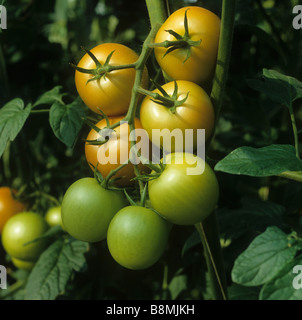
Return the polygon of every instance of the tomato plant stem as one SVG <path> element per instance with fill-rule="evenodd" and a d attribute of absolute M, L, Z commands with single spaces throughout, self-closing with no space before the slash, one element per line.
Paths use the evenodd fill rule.
<path fill-rule="evenodd" d="M 292 103 L 290 103 L 289 108 L 290 115 L 291 121 L 294 137 L 294 142 L 296 153 L 297 158 L 300 158 L 299 149 L 298 133 L 297 129 L 296 122 L 293 109 Z"/>
<path fill-rule="evenodd" d="M 223 1 L 221 21 L 221 28 L 218 53 L 215 73 L 213 85 L 211 94 L 211 98 L 213 101 L 215 110 L 216 120 L 218 120 L 220 111 L 222 106 L 225 88 L 228 75 L 229 63 L 230 63 L 233 35 L 235 12 L 236 0 L 230 0 L 226 1 Z"/>
<path fill-rule="evenodd" d="M 235 14 L 236 0 L 222 1 L 221 29 L 214 81 L 211 93 L 211 97 L 214 106 L 216 118 L 216 125 L 219 118 L 220 111 L 223 103 L 225 88 L 227 80 L 231 53 L 234 26 Z M 199 231 L 204 248 L 206 262 L 207 262 L 213 298 L 218 300 L 227 298 L 227 292 L 225 275 L 220 242 L 217 218 L 216 212 L 214 212 L 201 224 L 196 226 Z"/>
<path fill-rule="evenodd" d="M 164 1 L 160 0 L 146 0 L 146 3 L 150 20 L 151 26 L 154 26 L 159 23 L 160 24 L 161 24 L 166 20 L 167 16 L 166 9 L 166 5 Z"/>

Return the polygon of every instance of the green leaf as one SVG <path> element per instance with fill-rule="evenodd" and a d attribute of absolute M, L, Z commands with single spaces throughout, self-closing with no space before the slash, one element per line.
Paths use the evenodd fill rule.
<path fill-rule="evenodd" d="M 23 127 L 30 113 L 31 109 L 31 103 L 25 109 L 23 100 L 17 98 L 10 101 L 6 104 L 0 109 L 0 157 L 1 157 L 5 149 L 8 142 L 14 140 Z"/>
<path fill-rule="evenodd" d="M 245 175 L 257 177 L 262 177 L 276 175 L 286 171 L 302 171 L 302 161 L 296 157 L 296 152 L 294 147 L 290 145 L 271 145 L 269 146 L 260 148 L 242 147 L 236 149 L 216 164 L 215 169 L 216 171 L 220 171 L 232 174 Z"/>
<path fill-rule="evenodd" d="M 84 254 L 88 251 L 88 244 L 82 241 L 74 240 L 64 241 L 63 239 L 59 239 L 46 249 L 41 255 L 38 261 L 29 276 L 25 290 L 25 300 L 54 300 L 59 295 L 64 293 L 67 284 L 74 270 L 79 271 L 82 269 L 86 261 Z"/>
<path fill-rule="evenodd" d="M 301 285 L 302 281 L 301 268 L 299 273 L 294 273 L 294 266 L 302 266 L 302 256 L 300 255 L 294 260 L 288 263 L 277 275 L 273 280 L 263 286 L 260 293 L 260 300 L 302 300 L 302 290 Z M 298 284 L 298 288 L 295 288 L 296 281 Z"/>
<path fill-rule="evenodd" d="M 263 69 L 263 80 L 247 80 L 250 87 L 265 94 L 274 101 L 284 104 L 288 107 L 292 104 L 292 102 L 299 98 L 302 98 L 302 83 L 295 78 L 285 75 L 274 70 Z"/>
<path fill-rule="evenodd" d="M 67 94 L 61 93 L 60 92 L 63 86 L 57 86 L 52 89 L 46 92 L 38 98 L 38 100 L 34 103 L 34 107 L 38 105 L 45 104 L 49 104 L 51 105 L 55 103 L 56 102 L 62 103 L 62 97 Z"/>
<path fill-rule="evenodd" d="M 232 280 L 236 283 L 246 286 L 258 286 L 268 282 L 274 278 L 278 273 L 295 255 L 298 249 L 298 245 L 292 244 L 292 241 L 283 231 L 276 227 L 268 227 L 265 232 L 256 237 L 245 251 L 236 259 L 232 272 Z"/>
<path fill-rule="evenodd" d="M 178 275 L 174 277 L 173 278 L 168 286 L 171 295 L 171 299 L 173 300 L 177 298 L 181 292 L 187 288 L 187 276 L 185 275 Z"/>
<path fill-rule="evenodd" d="M 85 110 L 83 107 L 83 103 L 79 97 L 75 101 L 68 105 L 64 105 L 58 102 L 55 102 L 50 109 L 49 118 L 50 125 L 54 133 L 58 139 L 64 143 L 68 148 L 73 146 L 82 127 L 83 122 L 83 118 L 85 115 Z"/>

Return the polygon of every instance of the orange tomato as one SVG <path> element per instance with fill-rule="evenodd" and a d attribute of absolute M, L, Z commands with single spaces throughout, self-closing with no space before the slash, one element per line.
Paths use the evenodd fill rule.
<path fill-rule="evenodd" d="M 14 215 L 25 210 L 26 210 L 26 204 L 19 201 L 14 198 L 13 196 L 16 192 L 17 191 L 8 187 L 0 187 L 0 233 L 1 233 L 4 226 L 7 221 Z"/>
<path fill-rule="evenodd" d="M 185 12 L 187 9 L 187 15 L 189 35 L 191 40 L 196 41 L 202 40 L 198 46 L 192 46 L 190 49 L 191 56 L 186 60 L 188 51 L 186 47 L 177 49 L 165 55 L 167 48 L 161 47 L 156 47 L 154 52 L 157 62 L 167 75 L 176 80 L 187 80 L 203 85 L 208 83 L 212 78 L 214 73 L 217 56 L 220 32 L 220 18 L 210 11 L 200 7 L 190 6 L 192 7 L 184 7 L 172 13 L 163 24 L 157 33 L 154 43 L 160 43 L 164 41 L 175 41 L 176 38 L 165 30 L 173 30 L 183 37 L 185 33 L 184 22 Z"/>
<path fill-rule="evenodd" d="M 101 114 L 100 109 L 108 116 L 115 116 L 125 114 L 128 109 L 131 97 L 133 84 L 135 79 L 136 72 L 134 68 L 125 69 L 108 72 L 105 77 L 90 81 L 95 76 L 77 71 L 75 73 L 75 83 L 79 95 L 87 106 L 89 108 L 96 113 Z M 102 65 L 104 64 L 109 54 L 113 51 L 114 52 L 108 64 L 114 66 L 132 64 L 137 61 L 138 55 L 131 49 L 121 44 L 115 43 L 104 43 L 93 48 L 91 52 Z M 86 69 L 95 69 L 96 65 L 92 58 L 86 53 L 76 66 Z M 141 86 L 147 88 L 149 80 L 147 68 L 145 68 L 143 75 Z"/>
<path fill-rule="evenodd" d="M 86 141 L 85 148 L 85 154 L 87 161 L 92 169 L 97 166 L 97 170 L 101 173 L 103 177 L 107 177 L 111 170 L 117 169 L 122 164 L 129 159 L 129 157 L 131 146 L 129 125 L 125 123 L 114 129 L 115 138 L 111 138 L 105 143 L 101 145 L 93 145 Z M 127 186 L 131 185 L 135 182 L 130 180 L 135 177 L 134 166 L 130 161 L 112 177 L 120 179 L 116 180 L 116 185 L 121 186 Z M 100 138 L 100 133 L 93 129 L 88 133 L 87 140 L 96 140 Z M 119 121 L 123 120 L 123 116 L 109 117 L 109 126 Z M 106 120 L 104 118 L 95 125 L 100 129 L 107 127 Z M 135 117 L 135 129 L 142 129 L 141 121 Z M 149 142 L 147 134 L 144 139 L 148 144 L 147 148 L 149 153 Z M 145 168 L 142 163 L 138 164 L 140 170 Z M 108 163 L 101 163 L 106 156 Z M 149 155 L 142 150 L 142 155 L 147 156 Z M 138 137 L 137 142 L 140 142 L 140 137 Z"/>

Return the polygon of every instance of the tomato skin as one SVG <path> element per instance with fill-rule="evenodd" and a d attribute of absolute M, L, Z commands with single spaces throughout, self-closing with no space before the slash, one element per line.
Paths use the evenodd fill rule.
<path fill-rule="evenodd" d="M 191 40 L 196 41 L 202 40 L 199 46 L 195 46 L 191 47 L 191 57 L 186 62 L 187 53 L 186 49 L 178 49 L 165 55 L 167 49 L 162 47 L 156 47 L 154 52 L 157 62 L 167 75 L 176 80 L 188 80 L 203 85 L 211 81 L 214 73 L 216 62 L 218 49 L 220 30 L 220 19 L 213 13 L 205 8 L 191 6 L 189 7 L 184 7 L 172 13 L 163 24 L 160 28 L 155 38 L 155 43 L 159 43 L 165 41 L 175 41 L 175 37 L 164 30 L 173 30 L 182 36 L 185 34 L 184 21 L 185 12 L 188 8 L 187 15 L 189 32 Z"/>
<path fill-rule="evenodd" d="M 100 79 L 91 81 L 87 83 L 89 79 L 93 78 L 93 75 L 87 74 L 77 71 L 75 73 L 75 83 L 79 95 L 87 106 L 89 108 L 94 112 L 100 114 L 99 108 L 108 116 L 112 116 L 125 114 L 128 109 L 131 97 L 135 76 L 135 68 L 129 68 L 127 69 L 117 70 L 107 73 L 105 78 L 101 77 Z M 138 55 L 131 49 L 121 44 L 115 43 L 103 43 L 90 50 L 92 53 L 103 66 L 109 54 L 114 51 L 109 63 L 111 65 L 115 66 L 120 65 L 131 64 L 137 61 Z M 77 66 L 86 69 L 95 69 L 96 65 L 89 55 L 86 53 L 79 62 Z M 149 82 L 147 69 L 145 68 L 143 75 L 141 86 L 147 88 Z"/>
<path fill-rule="evenodd" d="M 10 218 L 14 215 L 25 210 L 27 206 L 26 204 L 19 201 L 14 198 L 13 196 L 16 192 L 17 191 L 8 187 L 0 187 L 0 235 L 2 231 L 5 224 L 8 220 Z"/>
<path fill-rule="evenodd" d="M 35 262 L 33 261 L 26 261 L 22 260 L 12 257 L 11 256 L 11 260 L 13 264 L 16 268 L 29 271 L 32 270 L 35 264 Z"/>
<path fill-rule="evenodd" d="M 49 226 L 51 227 L 56 226 L 61 226 L 63 229 L 63 226 L 61 214 L 61 206 L 56 206 L 48 209 L 45 215 L 45 219 Z"/>
<path fill-rule="evenodd" d="M 36 261 L 44 249 L 47 243 L 46 239 L 41 239 L 35 242 L 25 245 L 24 244 L 36 239 L 40 237 L 48 230 L 48 226 L 43 217 L 36 213 L 32 212 L 22 212 L 15 215 L 8 220 L 3 229 L 2 236 L 2 243 L 5 250 L 9 255 L 17 259 L 28 261 Z"/>
<path fill-rule="evenodd" d="M 62 219 L 64 228 L 70 235 L 79 240 L 89 242 L 97 242 L 105 239 L 109 223 L 115 214 L 122 208 L 128 204 L 122 191 L 109 190 L 104 188 L 99 185 L 96 179 L 92 178 L 82 178 L 73 183 L 67 190 L 63 198 L 62 205 Z"/>
<path fill-rule="evenodd" d="M 153 143 L 159 147 L 163 148 L 163 139 L 160 140 L 160 134 L 156 133 L 152 129 L 160 129 L 158 130 L 168 129 L 171 133 L 175 128 L 179 128 L 182 132 L 183 142 L 181 145 L 181 149 L 178 149 L 176 143 L 172 144 L 171 151 L 180 151 L 185 150 L 186 146 L 184 139 L 185 139 L 185 129 L 193 129 L 193 149 L 196 149 L 197 145 L 197 129 L 205 129 L 205 141 L 212 135 L 215 119 L 214 109 L 209 96 L 199 85 L 189 81 L 179 80 L 177 81 L 178 91 L 178 99 L 179 101 L 185 98 L 189 92 L 187 99 L 183 105 L 177 107 L 175 113 L 172 113 L 170 109 L 153 101 L 151 97 L 146 96 L 142 103 L 140 111 L 140 119 L 143 127 L 147 132 Z M 162 87 L 171 97 L 175 86 L 174 81 L 164 84 Z M 160 94 L 158 89 L 152 91 Z M 161 141 L 160 145 L 156 141 Z"/>
<path fill-rule="evenodd" d="M 129 154 L 131 147 L 131 143 L 129 139 L 130 128 L 127 132 L 127 125 L 126 123 L 114 129 L 119 136 L 120 132 L 121 134 L 118 139 L 114 140 L 110 140 L 102 145 L 93 145 L 86 142 L 85 147 L 85 154 L 87 162 L 89 163 L 92 170 L 97 166 L 97 170 L 101 173 L 103 177 L 107 177 L 111 170 L 118 168 L 121 164 L 120 158 L 121 154 L 125 154 L 129 159 Z M 130 180 L 135 177 L 134 167 L 132 163 L 128 163 L 128 164 L 116 173 L 112 178 L 120 178 L 114 182 L 116 185 L 122 187 L 133 185 L 135 182 Z M 116 159 L 116 163 L 110 163 L 102 164 L 98 163 L 98 155 L 99 149 L 105 150 L 108 148 L 110 155 L 112 155 L 113 159 Z M 87 137 L 87 140 L 95 140 L 100 137 L 99 133 L 92 129 L 91 130 Z M 119 121 L 123 120 L 124 116 L 120 116 L 116 117 L 109 117 L 109 124 L 111 125 Z M 105 119 L 103 119 L 95 125 L 101 129 L 105 128 L 107 124 Z M 135 128 L 142 129 L 141 123 L 139 119 L 135 117 Z M 141 163 L 138 165 L 140 170 L 146 169 Z M 149 142 L 148 137 L 145 139 Z"/>
<path fill-rule="evenodd" d="M 108 248 L 114 260 L 124 267 L 133 270 L 140 270 L 148 268 L 157 262 L 162 255 L 167 245 L 170 227 L 166 220 L 150 209 L 137 206 L 127 206 L 119 211 L 114 217 L 111 222 L 108 229 L 107 238 Z"/>
<path fill-rule="evenodd" d="M 153 208 L 169 221 L 178 225 L 192 225 L 202 221 L 209 216 L 216 206 L 219 195 L 219 187 L 217 179 L 214 172 L 209 165 L 200 158 L 188 153 L 175 153 L 167 155 L 166 167 L 159 177 L 153 180 L 149 181 L 148 186 L 150 201 Z M 202 174 L 189 175 L 187 169 L 197 166 L 188 164 L 194 159 L 198 161 L 199 168 L 204 164 L 205 168 Z M 176 161 L 184 161 L 180 164 Z"/>

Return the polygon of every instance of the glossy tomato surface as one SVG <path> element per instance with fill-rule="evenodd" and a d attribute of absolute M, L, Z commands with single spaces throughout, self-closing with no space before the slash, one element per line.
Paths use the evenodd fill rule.
<path fill-rule="evenodd" d="M 215 208 L 219 197 L 219 187 L 217 179 L 214 172 L 208 164 L 202 159 L 192 154 L 186 153 L 173 153 L 166 156 L 166 165 L 164 170 L 158 178 L 150 181 L 148 187 L 151 206 L 169 221 L 175 224 L 182 225 L 192 225 L 202 221 L 210 215 Z"/>
<path fill-rule="evenodd" d="M 89 108 L 96 113 L 101 114 L 100 109 L 108 116 L 112 116 L 125 114 L 129 107 L 135 76 L 135 68 L 126 68 L 128 69 L 116 70 L 107 73 L 105 76 L 95 80 L 90 81 L 94 76 L 90 74 L 83 73 L 79 71 L 75 71 L 75 83 L 79 95 L 87 106 Z M 103 43 L 90 50 L 99 62 L 103 65 L 110 53 L 114 51 L 110 60 L 109 64 L 113 66 L 131 64 L 137 61 L 138 55 L 131 49 L 119 43 Z M 95 69 L 96 65 L 92 58 L 86 53 L 76 66 L 86 69 Z M 145 68 L 143 75 L 141 86 L 143 87 L 147 87 L 149 82 L 147 69 Z"/>
<path fill-rule="evenodd" d="M 114 129 L 115 133 L 109 141 L 101 145 L 94 145 L 89 143 L 89 141 L 99 139 L 101 134 L 92 128 L 87 137 L 87 141 L 85 145 L 85 153 L 86 159 L 92 170 L 97 166 L 97 170 L 101 173 L 103 177 L 107 177 L 111 170 L 115 170 L 124 163 L 128 161 L 130 157 L 131 144 L 130 137 L 130 127 L 126 122 Z M 119 186 L 129 186 L 134 184 L 135 182 L 131 181 L 135 176 L 133 164 L 130 162 L 112 177 L 116 179 L 115 184 Z M 144 138 L 141 142 L 146 147 L 147 155 L 143 150 L 141 154 L 145 154 L 147 158 L 149 154 L 149 141 L 148 137 L 144 132 Z M 109 124 L 111 125 L 123 120 L 123 116 L 117 117 L 109 117 Z M 107 127 L 107 124 L 105 118 L 95 125 L 100 129 Z M 135 117 L 135 129 L 142 129 L 141 121 Z M 140 162 L 139 169 L 142 170 L 148 170 Z M 138 143 L 141 138 L 137 136 Z"/>
<path fill-rule="evenodd" d="M 176 107 L 175 113 L 170 108 L 155 102 L 155 100 L 148 96 L 145 97 L 142 103 L 140 111 L 140 119 L 143 127 L 147 132 L 153 143 L 157 146 L 166 150 L 170 147 L 168 142 L 175 132 L 176 141 L 171 141 L 171 151 L 184 151 L 192 145 L 192 149 L 196 150 L 197 144 L 205 144 L 201 141 L 196 140 L 198 136 L 197 129 L 205 129 L 205 141 L 209 138 L 213 132 L 215 117 L 213 106 L 209 96 L 200 86 L 192 82 L 178 79 L 177 83 L 178 91 L 177 100 L 180 101 L 187 97 L 186 101 L 182 104 Z M 169 96 L 172 96 L 175 88 L 175 81 L 164 84 L 162 87 Z M 160 94 L 159 90 L 157 89 L 152 92 Z M 165 148 L 164 144 L 168 145 Z"/>
<path fill-rule="evenodd" d="M 15 215 L 8 220 L 3 229 L 2 236 L 2 243 L 4 248 L 6 252 L 14 258 L 26 261 L 36 261 L 42 252 L 45 248 L 47 241 L 45 238 L 32 242 L 31 241 L 35 240 L 41 237 L 48 230 L 48 226 L 46 222 L 42 216 L 36 213 L 32 212 L 22 212 Z"/>
<path fill-rule="evenodd" d="M 59 226 L 63 227 L 62 219 L 61 214 L 61 206 L 56 206 L 48 209 L 45 215 L 45 219 L 49 226 L 51 227 L 55 226 Z"/>
<path fill-rule="evenodd" d="M 109 190 L 100 186 L 96 179 L 92 178 L 82 178 L 73 183 L 67 190 L 63 198 L 62 205 L 62 219 L 64 228 L 70 235 L 79 240 L 89 242 L 97 242 L 105 239 L 109 223 L 115 214 L 122 208 L 128 204 L 122 191 Z"/>
<path fill-rule="evenodd" d="M 159 260 L 163 253 L 167 245 L 170 228 L 170 225 L 161 217 L 155 212 L 147 208 L 136 206 L 127 206 L 119 211 L 112 220 L 108 228 L 107 241 L 109 250 L 112 256 L 119 264 L 128 269 L 137 270 L 145 269 L 151 266 Z"/>
<path fill-rule="evenodd" d="M 167 49 L 163 47 L 155 47 L 155 55 L 158 63 L 168 76 L 176 80 L 186 80 L 194 82 L 198 84 L 204 84 L 212 80 L 215 68 L 218 50 L 220 30 L 220 18 L 210 11 L 200 7 L 191 6 L 189 7 L 184 7 L 172 13 L 163 24 L 156 35 L 155 43 L 160 43 L 164 41 L 175 41 L 176 38 L 165 30 L 173 30 L 182 36 L 185 34 L 184 19 L 186 10 L 187 15 L 189 34 L 191 40 L 196 41 L 202 40 L 198 46 L 194 46 L 190 48 L 191 56 L 187 59 L 187 48 L 179 48 L 165 55 Z"/>

